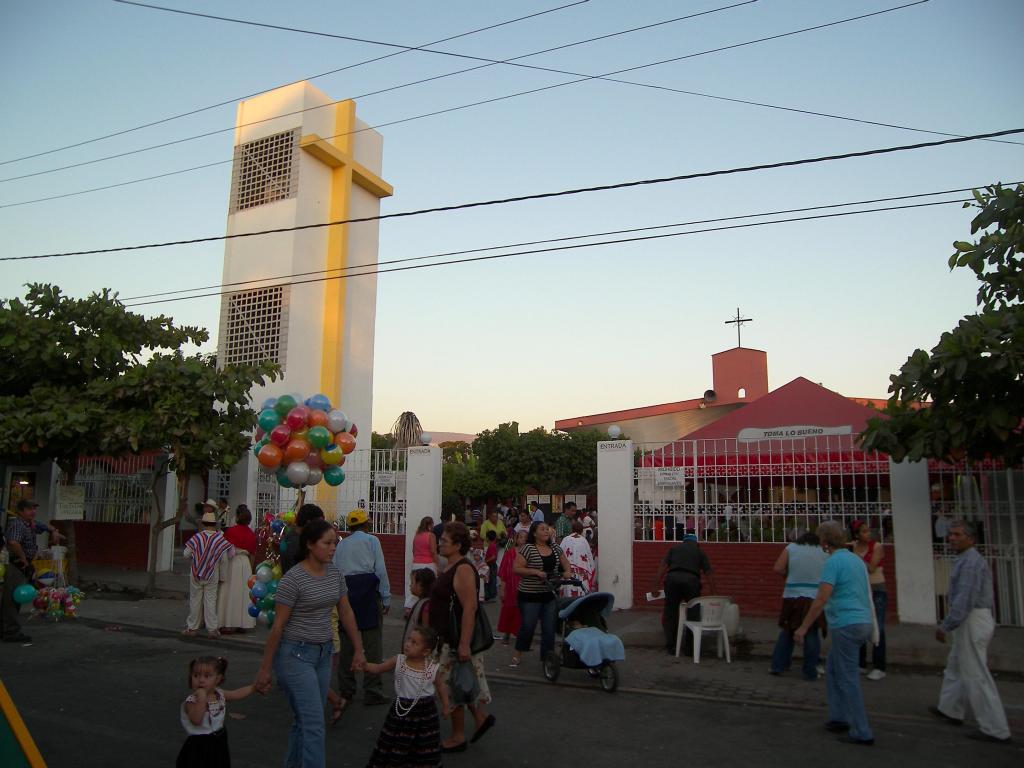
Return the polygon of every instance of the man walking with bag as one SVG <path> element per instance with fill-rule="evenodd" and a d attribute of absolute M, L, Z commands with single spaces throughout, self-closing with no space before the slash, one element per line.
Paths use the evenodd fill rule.
<path fill-rule="evenodd" d="M 389 581 L 380 541 L 368 532 L 369 518 L 365 510 L 358 508 L 348 514 L 346 520 L 350 535 L 339 542 L 334 557 L 334 564 L 345 577 L 349 600 L 361 635 L 366 660 L 377 665 L 383 661 L 382 629 L 384 616 L 388 612 L 391 598 Z M 351 701 L 356 693 L 356 675 L 351 669 L 354 648 L 344 632 L 340 634 L 341 647 L 338 666 L 338 693 L 343 699 Z M 380 675 L 363 672 L 363 704 L 368 705 L 387 704 L 390 700 L 385 696 Z"/>

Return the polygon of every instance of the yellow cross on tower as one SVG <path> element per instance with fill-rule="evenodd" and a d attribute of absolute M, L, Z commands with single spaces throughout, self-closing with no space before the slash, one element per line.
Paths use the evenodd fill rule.
<path fill-rule="evenodd" d="M 349 219 L 353 184 L 380 198 L 391 196 L 394 189 L 377 175 L 355 160 L 353 147 L 356 128 L 355 101 L 347 100 L 335 105 L 334 136 L 326 140 L 315 134 L 303 135 L 299 147 L 332 169 L 332 181 L 329 220 L 336 221 Z M 344 343 L 346 287 L 347 281 L 341 277 L 325 281 L 322 354 L 320 391 L 329 397 L 332 403 L 340 405 L 342 401 L 341 363 Z M 348 266 L 349 224 L 330 226 L 325 265 L 329 277 L 340 275 L 340 271 Z"/>

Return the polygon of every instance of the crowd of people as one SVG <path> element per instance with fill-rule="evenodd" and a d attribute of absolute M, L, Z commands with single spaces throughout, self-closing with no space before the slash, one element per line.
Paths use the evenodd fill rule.
<path fill-rule="evenodd" d="M 847 526 L 830 519 L 819 524 L 815 532 L 804 532 L 779 554 L 773 570 L 785 579 L 778 625 L 780 630 L 771 660 L 770 673 L 777 676 L 790 671 L 795 645 L 803 644 L 802 677 L 810 682 L 825 677 L 829 718 L 823 727 L 852 745 L 873 746 L 875 741 L 862 696 L 861 677 L 877 682 L 887 678 L 885 625 L 888 602 L 883 564 L 887 548 L 874 538 L 868 521 L 856 519 Z M 948 613 L 935 630 L 936 641 L 952 640 L 938 705 L 927 708 L 932 715 L 951 725 L 962 725 L 969 706 L 980 728 L 967 736 L 977 740 L 1004 744 L 1010 741 L 1009 723 L 987 664 L 987 650 L 995 628 L 993 582 L 989 566 L 976 549 L 977 532 L 973 522 L 958 520 L 948 523 L 948 542 L 958 556 L 950 576 Z M 680 607 L 701 594 L 703 576 L 715 591 L 711 565 L 693 530 L 687 530 L 681 542 L 668 550 L 661 561 L 652 590 L 664 589 L 663 623 L 667 651 L 674 653 Z M 827 631 L 831 640 L 824 669 L 820 663 L 822 637 Z M 867 670 L 868 646 L 871 650 L 871 671 Z M 696 615 L 687 618 L 699 619 L 699 604 Z"/>
<path fill-rule="evenodd" d="M 502 505 L 466 512 L 463 520 L 421 518 L 414 535 L 400 653 L 385 657 L 382 628 L 391 603 L 391 587 L 380 541 L 370 533 L 368 513 L 359 508 L 346 515 L 347 534 L 342 540 L 317 505 L 305 504 L 297 511 L 295 523 L 281 539 L 280 577 L 275 596 L 275 613 L 257 676 L 252 685 L 225 691 L 226 661 L 204 657 L 193 660 L 189 673 L 192 694 L 181 704 L 180 719 L 188 737 L 179 757 L 179 766 L 228 765 L 230 758 L 223 724 L 226 702 L 269 691 L 273 679 L 285 694 L 294 715 L 286 749 L 286 766 L 324 766 L 326 726 L 337 724 L 356 694 L 361 676 L 363 704 L 389 706 L 368 766 L 438 766 L 444 753 L 465 751 L 495 725 L 482 654 L 496 640 L 515 643 L 508 663 L 518 667 L 540 624 L 540 659 L 555 646 L 555 579 L 577 578 L 582 586 L 566 588 L 582 594 L 596 588 L 596 514 L 567 503 L 551 524 L 537 504 L 524 511 Z M 233 515 L 235 524 L 221 531 L 223 512 L 209 499 L 199 518 L 202 528 L 184 546 L 190 561 L 190 608 L 184 632 L 193 635 L 204 621 L 210 637 L 251 628 L 236 608 L 246 608 L 256 542 L 248 512 L 241 506 Z M 495 631 L 484 621 L 483 604 L 500 596 L 502 609 Z M 394 695 L 384 693 L 381 674 L 393 672 Z M 451 719 L 450 735 L 441 738 L 440 718 Z"/>

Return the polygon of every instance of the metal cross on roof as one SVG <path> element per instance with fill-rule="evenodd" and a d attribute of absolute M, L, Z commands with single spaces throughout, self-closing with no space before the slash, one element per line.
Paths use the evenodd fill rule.
<path fill-rule="evenodd" d="M 741 347 L 741 327 L 744 322 L 752 322 L 753 318 L 742 318 L 739 308 L 737 307 L 735 318 L 729 321 L 725 321 L 725 324 L 736 324 L 737 328 L 737 347 Z"/>

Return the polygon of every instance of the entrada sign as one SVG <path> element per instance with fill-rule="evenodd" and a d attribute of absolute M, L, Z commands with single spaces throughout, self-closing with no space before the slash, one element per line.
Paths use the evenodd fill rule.
<path fill-rule="evenodd" d="M 798 425 L 796 426 L 784 426 L 772 428 L 744 428 L 738 433 L 737 440 L 741 442 L 752 442 L 776 439 L 798 439 L 830 436 L 851 435 L 853 430 L 851 425 L 830 427 Z"/>

